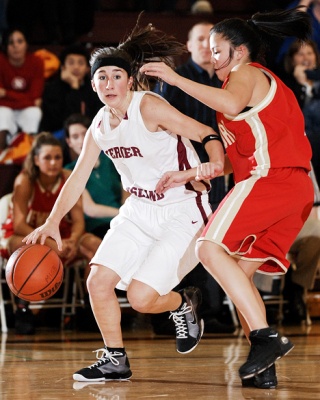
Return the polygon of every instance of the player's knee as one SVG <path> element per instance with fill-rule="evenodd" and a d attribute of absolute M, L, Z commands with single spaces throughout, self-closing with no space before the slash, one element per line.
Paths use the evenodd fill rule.
<path fill-rule="evenodd" d="M 143 293 L 140 293 L 128 290 L 127 295 L 128 300 L 132 308 L 136 311 L 142 313 L 148 313 L 152 307 L 154 300 L 147 295 Z"/>
<path fill-rule="evenodd" d="M 104 267 L 91 266 L 92 267 L 86 282 L 88 291 L 91 297 L 99 298 L 100 297 L 108 294 L 109 293 L 114 292 L 114 285 L 112 279 L 108 279 L 108 275 L 106 278 L 105 270 L 106 271 Z"/>
<path fill-rule="evenodd" d="M 94 293 L 98 293 L 101 288 L 101 283 L 96 275 L 89 274 L 86 284 L 87 284 L 87 287 L 89 294 Z"/>
<path fill-rule="evenodd" d="M 210 256 L 209 256 L 207 248 L 207 243 L 205 242 L 197 242 L 196 247 L 196 255 L 200 262 L 204 265 L 208 265 L 208 260 Z"/>
<path fill-rule="evenodd" d="M 196 255 L 199 260 L 202 264 L 202 265 L 207 266 L 213 267 L 213 263 L 215 259 L 215 256 L 219 254 L 220 252 L 223 253 L 225 252 L 223 248 L 216 244 L 209 241 L 201 241 L 196 243 Z"/>

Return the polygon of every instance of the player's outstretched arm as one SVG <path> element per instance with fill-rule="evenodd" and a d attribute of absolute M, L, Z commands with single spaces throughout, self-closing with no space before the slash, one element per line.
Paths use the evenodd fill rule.
<path fill-rule="evenodd" d="M 63 187 L 45 224 L 37 228 L 23 239 L 26 244 L 35 243 L 39 240 L 42 245 L 44 243 L 46 238 L 50 237 L 56 241 L 60 252 L 62 249 L 62 243 L 59 228 L 60 220 L 69 212 L 79 199 L 85 188 L 86 183 L 95 164 L 100 154 L 100 150 L 92 137 L 90 129 L 86 135 L 83 147 L 75 167 Z"/>

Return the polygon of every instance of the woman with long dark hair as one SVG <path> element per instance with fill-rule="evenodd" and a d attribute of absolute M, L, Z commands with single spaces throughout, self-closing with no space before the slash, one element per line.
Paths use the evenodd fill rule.
<path fill-rule="evenodd" d="M 182 77 L 162 62 L 154 62 L 144 65 L 140 71 L 176 86 L 216 110 L 219 129 L 224 142 L 226 153 L 224 173 L 234 173 L 235 186 L 228 194 L 210 220 L 197 244 L 197 253 L 201 262 L 219 283 L 236 305 L 242 326 L 251 346 L 247 361 L 238 369 L 244 385 L 253 385 L 264 388 L 276 387 L 277 383 L 274 362 L 292 349 L 293 345 L 287 338 L 268 326 L 264 303 L 252 280 L 255 271 L 267 274 L 284 274 L 289 266 L 286 254 L 309 214 L 313 204 L 313 187 L 308 173 L 310 169 L 311 149 L 304 132 L 304 122 L 302 113 L 294 95 L 277 76 L 260 63 L 263 59 L 265 46 L 269 35 L 285 36 L 297 36 L 302 40 L 307 39 L 311 29 L 308 15 L 298 9 L 265 13 L 257 13 L 247 21 L 237 18 L 227 19 L 216 24 L 211 30 L 210 45 L 216 74 L 224 83 L 221 89 L 202 85 Z M 159 182 L 158 193 L 167 193 L 180 181 L 179 172 L 167 172 Z M 198 168 L 197 177 L 205 179 L 211 176 L 211 166 L 202 163 Z"/>

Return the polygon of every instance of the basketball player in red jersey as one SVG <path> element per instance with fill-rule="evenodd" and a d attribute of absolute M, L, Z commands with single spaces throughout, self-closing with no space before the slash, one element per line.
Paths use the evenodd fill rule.
<path fill-rule="evenodd" d="M 274 362 L 294 348 L 290 341 L 268 326 L 264 304 L 252 280 L 255 271 L 270 274 L 284 274 L 289 266 L 286 254 L 309 214 L 313 204 L 313 188 L 308 173 L 310 169 L 311 149 L 304 132 L 304 120 L 294 95 L 274 74 L 258 62 L 263 54 L 263 34 L 271 33 L 280 36 L 298 35 L 301 40 L 308 38 L 310 27 L 308 15 L 298 9 L 286 11 L 254 14 L 250 20 L 244 21 L 238 18 L 228 19 L 216 24 L 210 32 L 210 45 L 216 74 L 224 83 L 222 89 L 202 85 L 180 76 L 163 63 L 156 62 L 145 65 L 139 70 L 148 75 L 157 77 L 179 88 L 217 111 L 217 120 L 226 151 L 225 174 L 234 172 L 235 185 L 210 220 L 197 244 L 197 253 L 201 262 L 219 283 L 235 304 L 242 326 L 251 346 L 247 362 L 240 367 L 239 374 L 245 386 L 253 385 L 260 388 L 274 388 L 277 384 Z M 164 193 L 179 182 L 179 172 L 167 172 L 158 184 L 158 193 Z M 202 163 L 198 169 L 198 177 L 203 179 L 209 176 L 210 166 Z"/>

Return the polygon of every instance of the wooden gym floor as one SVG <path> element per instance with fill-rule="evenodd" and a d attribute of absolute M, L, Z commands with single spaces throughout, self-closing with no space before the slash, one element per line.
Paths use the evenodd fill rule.
<path fill-rule="evenodd" d="M 155 335 L 149 324 L 140 317 L 140 321 L 127 328 L 124 333 L 126 349 L 130 360 L 133 373 L 132 381 L 122 382 L 106 382 L 93 384 L 77 383 L 72 380 L 73 372 L 94 362 L 96 354 L 91 352 L 103 346 L 98 332 L 93 332 L 38 330 L 34 336 L 18 336 L 11 332 L 1 335 L 0 372 L 0 400 L 36 400 L 93 399 L 106 400 L 151 399 L 167 399 L 268 400 L 297 400 L 320 399 L 320 320 L 313 320 L 312 326 L 283 327 L 277 328 L 291 339 L 295 345 L 292 352 L 277 363 L 279 385 L 276 390 L 265 390 L 250 388 L 242 388 L 238 375 L 238 368 L 246 359 L 248 346 L 241 332 L 237 331 L 233 334 L 205 334 L 198 347 L 189 355 L 181 355 L 175 351 L 175 342 L 174 337 Z"/>

